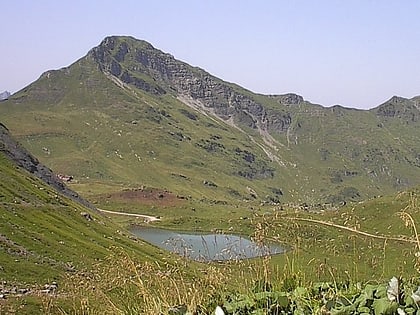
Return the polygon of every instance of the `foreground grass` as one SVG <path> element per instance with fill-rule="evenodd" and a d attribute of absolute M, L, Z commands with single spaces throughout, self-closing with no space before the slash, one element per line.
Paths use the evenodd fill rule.
<path fill-rule="evenodd" d="M 395 197 L 385 197 L 350 205 L 340 210 L 313 212 L 276 207 L 247 202 L 236 204 L 205 199 L 190 198 L 158 206 L 144 203 L 139 206 L 138 200 L 114 198 L 115 187 L 106 195 L 101 189 L 93 193 L 96 204 L 122 210 L 162 216 L 158 224 L 163 227 L 185 230 L 211 230 L 248 235 L 259 243 L 277 242 L 289 247 L 289 252 L 285 255 L 219 263 L 200 264 L 165 254 L 148 244 L 132 240 L 123 226 L 134 222 L 119 220 L 120 225 L 59 195 L 33 177 L 13 167 L 7 160 L 3 159 L 0 164 L 1 220 L 1 251 L 0 260 L 2 286 L 28 288 L 29 292 L 7 294 L 6 299 L 0 299 L 0 314 L 183 314 L 187 311 L 198 314 L 210 314 L 218 304 L 229 314 L 280 314 L 285 313 L 316 314 L 340 312 L 347 314 L 362 312 L 380 314 L 379 308 L 394 311 L 399 307 L 407 311 L 417 310 L 415 301 L 407 299 L 419 284 L 418 273 L 419 242 L 416 225 L 419 219 L 418 191 L 403 193 Z M 401 291 L 397 293 L 398 299 L 391 301 L 385 294 L 388 281 L 394 276 L 398 277 Z M 43 285 L 58 282 L 58 289 L 43 291 Z"/>
<path fill-rule="evenodd" d="M 76 274 L 88 272 L 114 252 L 112 250 L 116 247 L 143 262 L 152 261 L 171 261 L 168 255 L 150 245 L 139 240 L 134 240 L 131 234 L 96 211 L 85 207 L 61 195 L 37 178 L 15 166 L 0 151 L 0 314 L 45 314 L 44 303 L 57 286 L 61 289 L 67 277 Z"/>
<path fill-rule="evenodd" d="M 239 234 L 277 243 L 283 244 L 292 250 L 293 257 L 287 255 L 279 255 L 272 258 L 273 267 L 284 266 L 293 258 L 294 264 L 308 276 L 310 281 L 323 281 L 331 277 L 329 269 L 333 270 L 339 279 L 348 280 L 367 280 L 386 279 L 398 274 L 409 277 L 415 271 L 413 268 L 416 249 L 411 228 L 407 228 L 401 217 L 402 213 L 409 213 L 415 222 L 420 220 L 416 199 L 418 191 L 394 196 L 377 198 L 358 203 L 353 203 L 336 210 L 319 211 L 305 211 L 293 209 L 292 205 L 280 207 L 248 202 L 236 203 L 219 203 L 209 200 L 199 200 L 192 198 L 175 205 L 154 206 L 135 199 L 120 199 L 104 194 L 91 195 L 91 199 L 100 207 L 105 209 L 159 216 L 162 220 L 153 224 L 164 228 L 185 231 L 220 231 L 224 233 Z M 121 216 L 113 216 L 112 219 L 124 225 L 141 224 L 143 220 L 129 218 Z"/>
<path fill-rule="evenodd" d="M 285 255 L 222 263 L 197 264 L 180 258 L 157 262 L 141 260 L 117 246 L 105 259 L 94 264 L 90 270 L 68 274 L 62 286 L 53 294 L 39 296 L 36 303 L 33 297 L 26 297 L 26 303 L 35 303 L 43 314 L 211 314 L 217 305 L 222 306 L 226 314 L 395 314 L 398 308 L 408 314 L 414 314 L 419 310 L 415 294 L 420 283 L 418 259 L 419 246 L 416 224 L 419 212 L 417 191 L 397 195 L 397 197 L 371 201 L 344 209 L 336 213 L 307 213 L 287 211 L 257 215 L 252 218 L 254 240 L 262 243 L 276 241 L 286 244 L 292 249 Z M 377 222 L 372 219 L 379 205 L 388 212 L 389 221 Z M 391 295 L 387 294 L 395 281 L 399 284 Z M 397 278 L 388 284 L 393 276 Z M 10 299 L 9 308 L 14 303 Z"/>
<path fill-rule="evenodd" d="M 332 272 L 330 281 L 316 282 L 305 280 L 300 272 L 287 269 L 277 270 L 270 269 L 270 258 L 267 257 L 257 261 L 245 261 L 228 264 L 208 264 L 196 269 L 186 268 L 186 262 L 180 259 L 176 265 L 153 263 L 140 263 L 122 252 L 117 252 L 104 263 L 99 264 L 93 273 L 78 273 L 68 278 L 65 285 L 56 295 L 44 296 L 40 308 L 43 314 L 212 314 L 217 306 L 221 306 L 227 314 L 396 314 L 398 308 L 409 314 L 415 314 L 419 308 L 417 304 L 418 300 L 413 293 L 417 291 L 420 279 L 415 277 L 408 279 L 394 279 L 399 285 L 392 291 L 391 298 L 388 293 L 390 289 L 389 280 L 365 283 L 352 281 L 336 281 Z"/>

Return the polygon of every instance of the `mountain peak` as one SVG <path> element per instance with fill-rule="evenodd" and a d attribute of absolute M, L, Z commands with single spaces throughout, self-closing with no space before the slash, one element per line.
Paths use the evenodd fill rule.
<path fill-rule="evenodd" d="M 408 123 L 414 123 L 420 120 L 420 103 L 417 97 L 410 99 L 405 98 L 398 96 L 393 96 L 387 101 L 372 110 L 379 116 L 382 117 L 394 118 L 398 118 L 402 119 Z"/>
<path fill-rule="evenodd" d="M 400 103 L 404 103 L 409 100 L 408 99 L 400 96 L 395 95 L 391 97 L 386 103 L 392 103 L 396 104 Z"/>
<path fill-rule="evenodd" d="M 122 45 L 137 46 L 142 46 L 142 48 L 151 49 L 155 49 L 150 43 L 144 40 L 137 39 L 131 36 L 125 36 L 111 35 L 113 36 L 109 36 L 105 37 L 97 47 L 101 47 L 112 50 L 119 45 L 124 44 Z"/>
<path fill-rule="evenodd" d="M 90 52 L 102 71 L 110 75 L 117 81 L 128 86 L 133 86 L 146 92 L 156 95 L 171 94 L 183 101 L 187 105 L 197 110 L 205 112 L 226 123 L 236 122 L 240 129 L 242 124 L 255 130 L 264 135 L 270 127 L 276 129 L 279 124 L 279 118 L 269 115 L 263 104 L 258 101 L 254 94 L 240 87 L 222 80 L 197 67 L 193 67 L 186 63 L 176 59 L 171 55 L 155 48 L 147 42 L 129 37 L 110 36 L 104 39 L 100 45 Z M 291 93 L 283 95 L 273 96 L 280 104 L 285 105 L 298 104 L 304 101 L 302 96 Z M 289 123 L 282 124 L 282 130 Z"/>
<path fill-rule="evenodd" d="M 95 60 L 101 63 L 106 63 L 110 61 L 105 56 L 112 57 L 117 62 L 123 62 L 126 56 L 132 60 L 130 61 L 138 62 L 141 54 L 147 52 L 150 54 L 160 54 L 173 57 L 171 55 L 163 53 L 163 52 L 155 48 L 153 45 L 146 41 L 142 40 L 129 36 L 109 36 L 104 38 L 100 44 L 92 49 L 89 53 L 94 56 Z"/>

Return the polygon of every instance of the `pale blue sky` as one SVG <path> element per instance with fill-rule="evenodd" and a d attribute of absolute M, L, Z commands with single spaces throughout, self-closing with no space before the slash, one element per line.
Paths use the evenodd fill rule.
<path fill-rule="evenodd" d="M 364 108 L 374 107 L 395 95 L 411 98 L 420 94 L 420 1 L 414 0 L 300 0 L 265 0 L 256 1 L 214 0 L 210 1 L 190 0 L 146 1 L 70 0 L 14 0 L 3 2 L 0 7 L 1 48 L 0 53 L 0 91 L 7 90 L 15 92 L 37 79 L 44 71 L 67 66 L 83 56 L 107 35 L 128 35 L 148 41 L 157 48 L 193 65 L 198 66 L 225 80 L 236 83 L 255 92 L 269 94 L 296 93 L 313 102 L 328 106 L 339 104 L 349 107 Z"/>

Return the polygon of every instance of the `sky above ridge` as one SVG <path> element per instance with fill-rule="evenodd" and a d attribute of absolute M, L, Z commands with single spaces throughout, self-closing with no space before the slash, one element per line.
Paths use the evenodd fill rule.
<path fill-rule="evenodd" d="M 128 35 L 148 41 L 155 47 L 171 54 L 176 58 L 203 69 L 224 80 L 236 83 L 254 92 L 266 94 L 295 93 L 314 103 L 330 106 L 337 104 L 357 108 L 372 108 L 382 103 L 394 95 L 410 98 L 420 94 L 420 1 L 414 0 L 318 0 L 263 0 L 259 1 L 221 0 L 136 1 L 80 0 L 14 0 L 1 4 L 0 15 L 1 42 L 0 57 L 0 92 L 7 90 L 14 93 L 36 80 L 45 71 L 70 65 L 100 43 L 104 37 L 111 35 Z"/>

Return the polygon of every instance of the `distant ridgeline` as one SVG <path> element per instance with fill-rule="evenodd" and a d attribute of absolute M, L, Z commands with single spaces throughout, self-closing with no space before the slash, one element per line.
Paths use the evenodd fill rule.
<path fill-rule="evenodd" d="M 308 102 L 298 95 L 261 95 L 215 77 L 200 68 L 193 67 L 155 48 L 147 42 L 124 36 L 115 36 L 106 38 L 85 56 L 66 68 L 46 72 L 36 81 L 0 104 L 0 117 L 24 145 L 44 163 L 59 173 L 67 174 L 95 185 L 101 182 L 118 182 L 128 186 L 141 184 L 168 189 L 176 194 L 215 200 L 258 200 L 263 203 L 336 204 L 390 193 L 420 184 L 420 96 L 409 99 L 394 97 L 372 110 L 358 110 L 336 106 L 329 108 Z"/>

